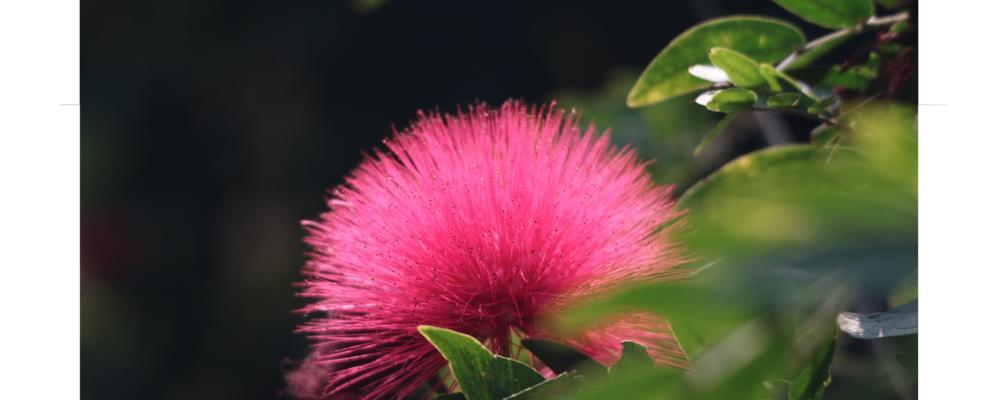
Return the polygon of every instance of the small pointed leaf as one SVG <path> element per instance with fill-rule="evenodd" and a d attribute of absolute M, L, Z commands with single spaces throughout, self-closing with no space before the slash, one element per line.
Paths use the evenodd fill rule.
<path fill-rule="evenodd" d="M 710 50 L 708 56 L 711 62 L 716 66 L 725 72 L 731 82 L 740 87 L 756 87 L 765 84 L 766 82 L 760 72 L 758 63 L 747 56 L 736 51 L 721 47 L 715 47 Z"/>
<path fill-rule="evenodd" d="M 709 110 L 719 112 L 730 113 L 747 109 L 752 107 L 758 98 L 754 91 L 738 88 L 731 89 L 716 90 L 706 92 L 697 97 L 695 101 L 704 106 Z"/>
<path fill-rule="evenodd" d="M 798 93 L 779 93 L 771 96 L 767 99 L 767 107 L 775 109 L 784 109 L 791 108 L 797 105 L 801 97 Z"/>

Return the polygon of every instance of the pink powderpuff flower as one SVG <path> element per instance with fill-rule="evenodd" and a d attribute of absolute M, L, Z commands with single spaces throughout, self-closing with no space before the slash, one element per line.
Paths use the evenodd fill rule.
<path fill-rule="evenodd" d="M 384 142 L 388 149 L 367 158 L 328 199 L 329 210 L 317 221 L 304 221 L 312 250 L 301 295 L 315 300 L 301 311 L 312 316 L 299 330 L 312 338 L 315 353 L 306 364 L 312 375 L 301 373 L 291 377 L 314 387 L 314 373 L 321 368 L 324 397 L 404 398 L 435 377 L 447 363 L 417 331 L 419 325 L 434 325 L 473 335 L 499 354 L 511 354 L 511 336 L 552 338 L 539 323 L 565 307 L 633 280 L 675 279 L 681 258 L 668 240 L 666 224 L 680 217 L 670 197 L 671 187 L 656 186 L 632 149 L 613 147 L 608 134 L 598 134 L 593 126 L 581 130 L 577 118 L 553 107 L 530 108 L 518 102 L 507 102 L 498 110 L 479 105 L 457 115 L 423 114 L 409 129 Z M 650 315 L 633 314 L 572 338 L 559 338 L 607 365 L 620 356 L 620 340 L 634 340 L 647 346 L 658 364 L 681 365 L 682 354 L 669 334 L 667 322 Z"/>

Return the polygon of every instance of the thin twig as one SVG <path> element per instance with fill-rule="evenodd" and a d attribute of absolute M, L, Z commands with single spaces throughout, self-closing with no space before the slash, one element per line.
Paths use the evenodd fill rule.
<path fill-rule="evenodd" d="M 847 36 L 860 33 L 884 26 L 907 20 L 909 17 L 909 13 L 906 11 L 900 13 L 883 17 L 872 17 L 867 21 L 858 25 L 832 32 L 807 43 L 802 47 L 794 51 L 777 65 L 776 69 L 782 71 L 789 67 L 801 54 L 805 53 L 825 44 Z"/>

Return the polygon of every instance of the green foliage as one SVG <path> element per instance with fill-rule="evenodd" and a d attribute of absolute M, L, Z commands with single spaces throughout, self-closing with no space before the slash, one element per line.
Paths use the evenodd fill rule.
<path fill-rule="evenodd" d="M 721 47 L 715 47 L 709 51 L 708 56 L 711 63 L 724 71 L 729 78 L 731 82 L 737 86 L 750 88 L 763 85 L 765 82 L 760 72 L 758 63 L 747 56 L 736 51 Z"/>
<path fill-rule="evenodd" d="M 431 342 L 450 364 L 450 368 L 461 387 L 465 397 L 469 400 L 480 400 L 501 399 L 543 382 L 544 378 L 529 366 L 513 359 L 494 355 L 473 337 L 447 329 L 428 326 L 419 326 L 419 332 Z"/>
<path fill-rule="evenodd" d="M 831 382 L 830 368 L 836 346 L 836 341 L 834 335 L 828 342 L 806 365 L 789 385 L 789 400 L 821 400 L 824 391 Z"/>
<path fill-rule="evenodd" d="M 874 9 L 872 0 L 773 0 L 787 10 L 803 19 L 816 25 L 831 29 L 844 28 L 854 26 L 870 18 L 873 14 Z"/>
<path fill-rule="evenodd" d="M 551 341 L 534 339 L 522 339 L 521 344 L 543 363 L 557 373 L 561 373 L 578 371 L 583 375 L 592 378 L 601 378 L 606 376 L 606 368 L 586 355 L 567 345 Z"/>
<path fill-rule="evenodd" d="M 776 19 L 754 16 L 734 16 L 707 21 L 689 29 L 678 36 L 651 62 L 632 89 L 627 99 L 627 104 L 632 107 L 646 106 L 666 99 L 709 87 L 710 83 L 689 74 L 688 70 L 691 66 L 708 63 L 708 51 L 715 47 L 722 47 L 737 51 L 761 62 L 778 62 L 804 43 L 804 35 L 799 29 L 788 23 Z"/>
<path fill-rule="evenodd" d="M 801 98 L 801 95 L 794 93 L 777 93 L 767 98 L 767 107 L 774 109 L 788 109 L 792 108 L 798 104 Z"/>
<path fill-rule="evenodd" d="M 755 92 L 751 90 L 738 88 L 732 88 L 705 92 L 696 98 L 696 102 L 704 106 L 709 110 L 717 112 L 731 113 L 751 108 L 756 102 L 758 98 Z"/>
<path fill-rule="evenodd" d="M 624 341 L 622 344 L 622 354 L 618 362 L 609 368 L 608 372 L 611 377 L 616 377 L 623 376 L 631 372 L 654 368 L 654 362 L 648 354 L 646 348 L 642 345 L 638 343 L 630 341 Z"/>
<path fill-rule="evenodd" d="M 728 126 L 739 114 L 735 113 L 728 113 L 708 132 L 694 150 L 694 155 L 698 155 L 721 133 L 725 130 Z"/>

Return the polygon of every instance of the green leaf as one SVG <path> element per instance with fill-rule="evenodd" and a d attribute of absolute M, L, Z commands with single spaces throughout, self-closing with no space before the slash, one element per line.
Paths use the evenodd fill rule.
<path fill-rule="evenodd" d="M 752 90 L 737 88 L 732 88 L 705 92 L 696 98 L 696 102 L 704 106 L 709 110 L 717 112 L 731 113 L 751 108 L 757 100 L 757 95 Z"/>
<path fill-rule="evenodd" d="M 531 353 L 547 366 L 557 373 L 561 373 L 573 371 L 578 371 L 581 375 L 592 378 L 595 377 L 599 378 L 607 376 L 606 368 L 601 364 L 586 355 L 567 345 L 551 341 L 534 339 L 521 339 L 521 345 L 528 349 Z"/>
<path fill-rule="evenodd" d="M 773 0 L 788 11 L 813 24 L 826 28 L 835 29 L 851 27 L 867 20 L 873 15 L 874 9 L 872 0 Z"/>
<path fill-rule="evenodd" d="M 723 70 L 731 82 L 740 87 L 754 87 L 763 85 L 765 81 L 759 71 L 758 63 L 747 56 L 736 51 L 721 47 L 716 47 L 709 50 L 708 57 L 712 64 Z"/>
<path fill-rule="evenodd" d="M 722 118 L 701 141 L 694 150 L 694 155 L 699 155 L 706 147 L 710 143 L 721 133 L 727 128 L 727 127 L 739 114 L 735 113 L 729 113 Z"/>
<path fill-rule="evenodd" d="M 624 375 L 634 371 L 653 368 L 655 367 L 654 362 L 648 354 L 646 347 L 638 343 L 631 341 L 622 341 L 622 353 L 618 362 L 609 368 L 609 373 L 611 377 L 615 377 Z"/>
<path fill-rule="evenodd" d="M 573 398 L 578 386 L 583 383 L 583 378 L 579 375 L 575 373 L 561 373 L 558 376 L 535 385 L 507 397 L 503 400 L 521 400 L 544 399 L 569 399 Z"/>
<path fill-rule="evenodd" d="M 825 390 L 831 381 L 830 368 L 836 346 L 835 336 L 833 336 L 796 376 L 789 386 L 789 400 L 820 400 Z"/>
<path fill-rule="evenodd" d="M 450 364 L 450 368 L 457 380 L 467 400 L 484 400 L 501 399 L 521 391 L 544 381 L 544 377 L 524 363 L 511 359 L 494 355 L 472 336 L 447 329 L 430 326 L 419 326 L 418 331 L 431 342 Z"/>
<path fill-rule="evenodd" d="M 685 31 L 670 42 L 647 67 L 629 94 L 627 104 L 633 108 L 652 104 L 669 98 L 707 88 L 711 83 L 691 75 L 688 70 L 691 66 L 709 63 L 708 52 L 713 47 L 723 47 L 737 51 L 760 62 L 775 63 L 789 55 L 794 49 L 803 45 L 805 40 L 803 33 L 793 25 L 780 20 L 755 16 L 734 16 L 705 21 Z"/>
<path fill-rule="evenodd" d="M 444 394 L 434 397 L 435 400 L 465 400 L 466 398 L 463 393 L 450 393 L 448 394 Z"/>
<path fill-rule="evenodd" d="M 767 107 L 775 109 L 784 109 L 791 108 L 797 105 L 801 97 L 799 94 L 793 93 L 780 93 L 770 96 L 767 100 Z"/>

